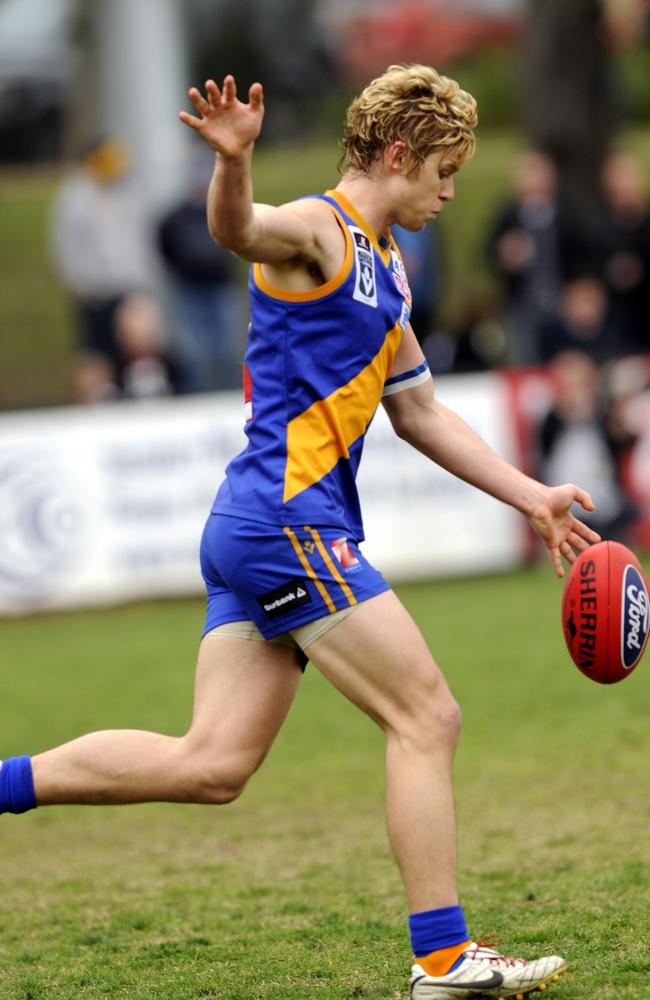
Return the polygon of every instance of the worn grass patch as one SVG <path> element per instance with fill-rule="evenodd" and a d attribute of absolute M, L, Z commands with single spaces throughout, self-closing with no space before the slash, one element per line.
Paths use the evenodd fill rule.
<path fill-rule="evenodd" d="M 383 748 L 380 733 L 309 668 L 285 727 L 263 769 L 240 800 L 226 809 L 164 805 L 118 808 L 51 808 L 0 820 L 0 994 L 4 1000 L 64 1000 L 107 997 L 135 1000 L 366 999 L 405 997 L 409 958 L 402 893 L 383 830 Z M 647 831 L 649 660 L 624 683 L 608 689 L 589 682 L 572 666 L 564 649 L 559 620 L 560 586 L 545 568 L 497 577 L 416 585 L 398 590 L 431 644 L 464 710 L 465 729 L 456 761 L 462 899 L 474 935 L 496 931 L 509 952 L 566 954 L 572 971 L 552 993 L 559 1000 L 641 1000 L 648 996 Z M 0 707 L 0 754 L 34 752 L 95 727 L 134 726 L 181 733 L 189 720 L 194 655 L 202 614 L 201 602 L 184 601 L 1 622 L 3 697 Z"/>

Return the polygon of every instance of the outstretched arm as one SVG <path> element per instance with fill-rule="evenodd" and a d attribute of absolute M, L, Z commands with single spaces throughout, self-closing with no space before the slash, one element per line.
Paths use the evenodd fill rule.
<path fill-rule="evenodd" d="M 233 251 L 244 259 L 270 263 L 288 260 L 293 257 L 313 255 L 314 235 L 300 208 L 254 204 L 251 168 L 254 145 L 261 129 L 264 112 L 262 84 L 254 83 L 249 90 L 247 104 L 238 100 L 234 77 L 226 76 L 221 91 L 213 80 L 206 81 L 204 96 L 195 86 L 189 90 L 189 97 L 199 117 L 182 110 L 179 115 L 180 120 L 196 131 L 218 155 L 208 194 L 207 207 L 208 225 L 213 238 L 225 248 Z"/>
<path fill-rule="evenodd" d="M 397 434 L 450 473 L 517 509 L 526 516 L 546 547 L 557 575 L 564 576 L 562 557 L 573 563 L 577 552 L 600 540 L 598 534 L 571 513 L 572 504 L 578 503 L 587 511 L 595 510 L 593 500 L 587 492 L 572 484 L 555 487 L 548 487 L 534 480 L 502 459 L 459 417 L 436 399 L 432 381 L 427 381 L 410 389 L 385 397 L 384 405 Z M 397 356 L 392 375 L 415 368 L 424 358 L 410 328 Z"/>

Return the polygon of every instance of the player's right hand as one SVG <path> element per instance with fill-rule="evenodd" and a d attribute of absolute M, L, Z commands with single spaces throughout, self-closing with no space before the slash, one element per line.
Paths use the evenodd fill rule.
<path fill-rule="evenodd" d="M 200 118 L 185 111 L 179 113 L 180 120 L 200 134 L 213 149 L 224 157 L 230 159 L 236 158 L 246 151 L 255 141 L 260 132 L 264 113 L 263 90 L 261 83 L 253 83 L 249 90 L 249 104 L 237 100 L 235 79 L 231 74 L 225 77 L 221 92 L 213 79 L 205 82 L 205 96 L 195 87 L 190 88 L 189 95 L 190 99 Z"/>
<path fill-rule="evenodd" d="M 529 515 L 530 523 L 545 545 L 558 578 L 564 576 L 562 557 L 570 564 L 574 562 L 578 553 L 601 540 L 601 536 L 572 513 L 573 504 L 579 504 L 586 512 L 594 512 L 595 505 L 590 494 L 573 484 L 566 484 L 555 487 L 544 487 L 546 497 Z"/>

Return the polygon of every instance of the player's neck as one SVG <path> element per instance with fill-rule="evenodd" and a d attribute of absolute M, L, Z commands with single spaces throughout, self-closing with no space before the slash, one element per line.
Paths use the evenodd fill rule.
<path fill-rule="evenodd" d="M 342 177 L 335 190 L 341 194 L 352 204 L 358 213 L 362 216 L 373 231 L 380 237 L 392 222 L 391 212 L 383 197 L 384 191 L 384 185 L 376 179 L 349 172 Z"/>

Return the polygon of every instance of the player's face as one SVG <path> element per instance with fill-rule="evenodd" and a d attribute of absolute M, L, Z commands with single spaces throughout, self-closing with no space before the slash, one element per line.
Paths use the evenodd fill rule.
<path fill-rule="evenodd" d="M 399 207 L 398 223 L 408 230 L 415 231 L 423 228 L 428 222 L 437 218 L 445 203 L 454 197 L 454 175 L 459 167 L 443 153 L 437 152 L 429 155 L 418 172 L 404 177 L 404 196 Z"/>

